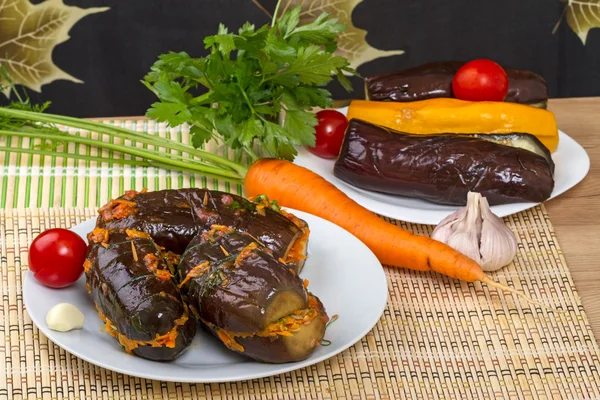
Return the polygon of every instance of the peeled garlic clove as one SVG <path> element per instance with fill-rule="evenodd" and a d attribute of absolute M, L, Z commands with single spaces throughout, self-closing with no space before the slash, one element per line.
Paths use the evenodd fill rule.
<path fill-rule="evenodd" d="M 481 198 L 481 205 L 482 227 L 481 231 L 480 252 L 482 261 L 481 265 L 483 270 L 487 272 L 497 270 L 510 263 L 516 255 L 517 251 L 517 241 L 513 233 L 504 223 L 501 218 L 491 212 L 486 198 Z"/>
<path fill-rule="evenodd" d="M 46 323 L 49 328 L 56 331 L 65 332 L 75 329 L 82 329 L 84 321 L 84 316 L 78 308 L 69 303 L 59 303 L 51 308 L 46 315 Z"/>

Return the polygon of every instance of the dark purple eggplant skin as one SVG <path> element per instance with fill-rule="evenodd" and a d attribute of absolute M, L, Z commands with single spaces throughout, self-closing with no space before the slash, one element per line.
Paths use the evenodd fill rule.
<path fill-rule="evenodd" d="M 118 228 L 134 229 L 148 233 L 158 244 L 178 254 L 182 253 L 194 237 L 210 228 L 213 224 L 229 226 L 241 231 L 250 233 L 274 252 L 277 257 L 284 257 L 289 247 L 301 234 L 301 230 L 289 219 L 269 208 L 264 208 L 265 216 L 256 211 L 253 203 L 239 196 L 227 193 L 198 188 L 167 190 L 139 193 L 131 199 L 136 205 L 137 210 L 126 218 L 107 221 L 100 214 L 96 226 L 113 229 Z M 206 195 L 207 205 L 203 204 Z"/>
<path fill-rule="evenodd" d="M 150 253 L 156 256 L 158 261 L 158 269 L 170 269 L 159 250 L 151 239 L 139 238 L 131 239 L 121 230 L 109 231 L 109 246 L 106 248 L 100 244 L 90 241 L 87 258 L 91 263 L 91 268 L 86 273 L 87 282 L 91 291 L 91 296 L 97 307 L 117 328 L 119 332 L 131 340 L 144 341 L 153 340 L 157 335 L 162 335 L 170 331 L 175 325 L 175 321 L 186 312 L 182 298 L 173 279 L 165 281 L 157 278 L 147 267 L 143 258 Z M 196 331 L 197 319 L 188 311 L 189 318 L 179 330 L 174 348 L 162 347 L 140 346 L 132 352 L 141 357 L 157 361 L 169 361 L 176 358 L 189 347 Z M 132 242 L 138 259 L 135 260 L 132 248 Z"/>
<path fill-rule="evenodd" d="M 376 101 L 384 101 L 405 102 L 444 97 L 453 97 L 452 82 L 455 73 L 466 63 L 457 61 L 444 61 L 426 64 L 408 69 L 370 76 L 365 79 L 366 94 L 368 99 Z M 548 92 L 545 80 L 541 76 L 529 71 L 503 67 L 508 77 L 509 88 L 505 101 L 531 105 L 546 102 L 548 98 Z"/>
<path fill-rule="evenodd" d="M 195 266 L 207 261 L 211 263 L 210 269 L 203 275 L 189 281 L 182 286 L 182 290 L 202 320 L 228 331 L 254 333 L 261 331 L 270 323 L 294 311 L 307 307 L 307 293 L 302 281 L 292 269 L 279 261 L 268 249 L 261 246 L 249 235 L 239 231 L 235 231 L 219 237 L 209 239 L 204 235 L 199 235 L 190 242 L 188 249 L 184 252 L 178 265 L 178 277 L 181 282 Z M 274 299 L 283 293 L 291 294 L 297 306 L 289 312 L 269 319 L 269 309 Z M 233 263 L 239 252 L 251 243 L 256 243 L 257 247 L 237 265 Z"/>
<path fill-rule="evenodd" d="M 395 131 L 352 118 L 349 124 L 339 157 L 334 166 L 334 175 L 346 183 L 366 190 L 423 199 L 431 202 L 450 205 L 465 205 L 468 191 L 480 192 L 491 205 L 521 202 L 541 202 L 549 198 L 554 186 L 553 173 L 554 165 L 545 158 L 530 151 L 500 144 L 466 135 L 449 134 L 435 135 L 413 135 Z M 529 135 L 532 141 L 544 148 L 537 138 Z"/>

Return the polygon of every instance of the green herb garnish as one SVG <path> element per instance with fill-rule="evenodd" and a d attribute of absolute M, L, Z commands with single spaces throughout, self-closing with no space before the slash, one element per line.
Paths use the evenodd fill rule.
<path fill-rule="evenodd" d="M 315 145 L 314 127 L 317 123 L 316 117 L 310 110 L 315 107 L 328 107 L 332 105 L 331 93 L 322 87 L 330 82 L 334 74 L 348 91 L 352 87 L 343 72 L 355 73 L 346 58 L 332 55 L 337 47 L 336 38 L 345 26 L 323 13 L 311 24 L 299 25 L 301 7 L 297 7 L 278 19 L 276 10 L 272 23 L 257 29 L 248 22 L 233 34 L 221 23 L 217 35 L 205 37 L 204 45 L 211 52 L 207 57 L 193 58 L 185 52 L 162 54 L 142 82 L 160 98 L 147 112 L 148 117 L 176 126 L 186 121 L 191 125 L 192 143 L 197 147 L 212 139 L 223 142 L 233 149 L 243 149 L 255 160 L 254 145 L 257 140 L 269 156 L 292 160 L 297 153 L 294 145 Z M 285 115 L 282 126 L 277 120 L 283 111 Z"/>
<path fill-rule="evenodd" d="M 236 200 L 234 200 L 230 205 L 226 206 L 228 208 L 232 210 L 234 210 L 241 209 L 242 207 L 240 203 Z"/>

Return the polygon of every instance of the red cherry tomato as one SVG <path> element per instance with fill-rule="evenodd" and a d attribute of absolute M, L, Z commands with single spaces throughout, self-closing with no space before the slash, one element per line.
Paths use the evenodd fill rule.
<path fill-rule="evenodd" d="M 315 147 L 309 147 L 309 150 L 316 155 L 323 158 L 336 158 L 339 154 L 342 144 L 344 136 L 348 123 L 346 116 L 338 111 L 332 110 L 322 110 L 317 113 L 318 123 L 316 127 L 316 142 Z"/>
<path fill-rule="evenodd" d="M 502 67 L 493 61 L 486 59 L 477 59 L 469 62 L 465 64 L 458 70 L 453 79 L 452 88 L 454 95 L 457 99 L 473 101 L 503 101 L 507 95 L 508 89 L 508 78 L 506 73 Z"/>
<path fill-rule="evenodd" d="M 77 281 L 83 272 L 83 263 L 86 257 L 86 244 L 80 236 L 73 232 L 66 229 L 56 228 L 47 230 L 43 232 L 35 238 L 30 247 L 28 256 L 29 262 L 29 269 L 33 272 L 36 279 L 46 286 L 54 288 L 60 288 L 68 286 Z"/>

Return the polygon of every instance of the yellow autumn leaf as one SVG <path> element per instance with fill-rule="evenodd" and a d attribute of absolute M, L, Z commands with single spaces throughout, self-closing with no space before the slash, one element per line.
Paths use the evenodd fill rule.
<path fill-rule="evenodd" d="M 323 12 L 327 12 L 331 17 L 336 18 L 342 23 L 346 25 L 346 29 L 340 36 L 338 40 L 338 47 L 336 54 L 344 57 L 348 59 L 352 68 L 357 68 L 364 63 L 383 57 L 404 54 L 403 50 L 379 50 L 369 45 L 366 40 L 367 31 L 356 27 L 352 21 L 352 11 L 362 0 L 284 0 L 282 7 L 283 11 L 280 11 L 280 15 L 293 8 L 299 5 L 302 7 L 300 22 L 304 24 L 312 22 Z"/>
<path fill-rule="evenodd" d="M 52 52 L 57 45 L 70 39 L 68 33 L 79 20 L 88 15 L 108 10 L 109 8 L 103 7 L 84 9 L 66 5 L 60 0 L 48 0 L 38 4 L 32 4 L 27 0 L 0 0 L 0 63 L 14 82 L 25 86 L 35 91 L 41 91 L 41 86 L 59 79 L 64 79 L 76 82 L 82 82 L 65 72 L 55 65 L 52 60 Z M 8 97 L 10 93 L 10 86 L 2 91 Z M 0 87 L 5 86 L 4 82 L 0 81 Z"/>
<path fill-rule="evenodd" d="M 567 7 L 567 23 L 578 36 L 585 46 L 589 30 L 595 28 L 600 28 L 600 0 L 568 0 Z"/>

